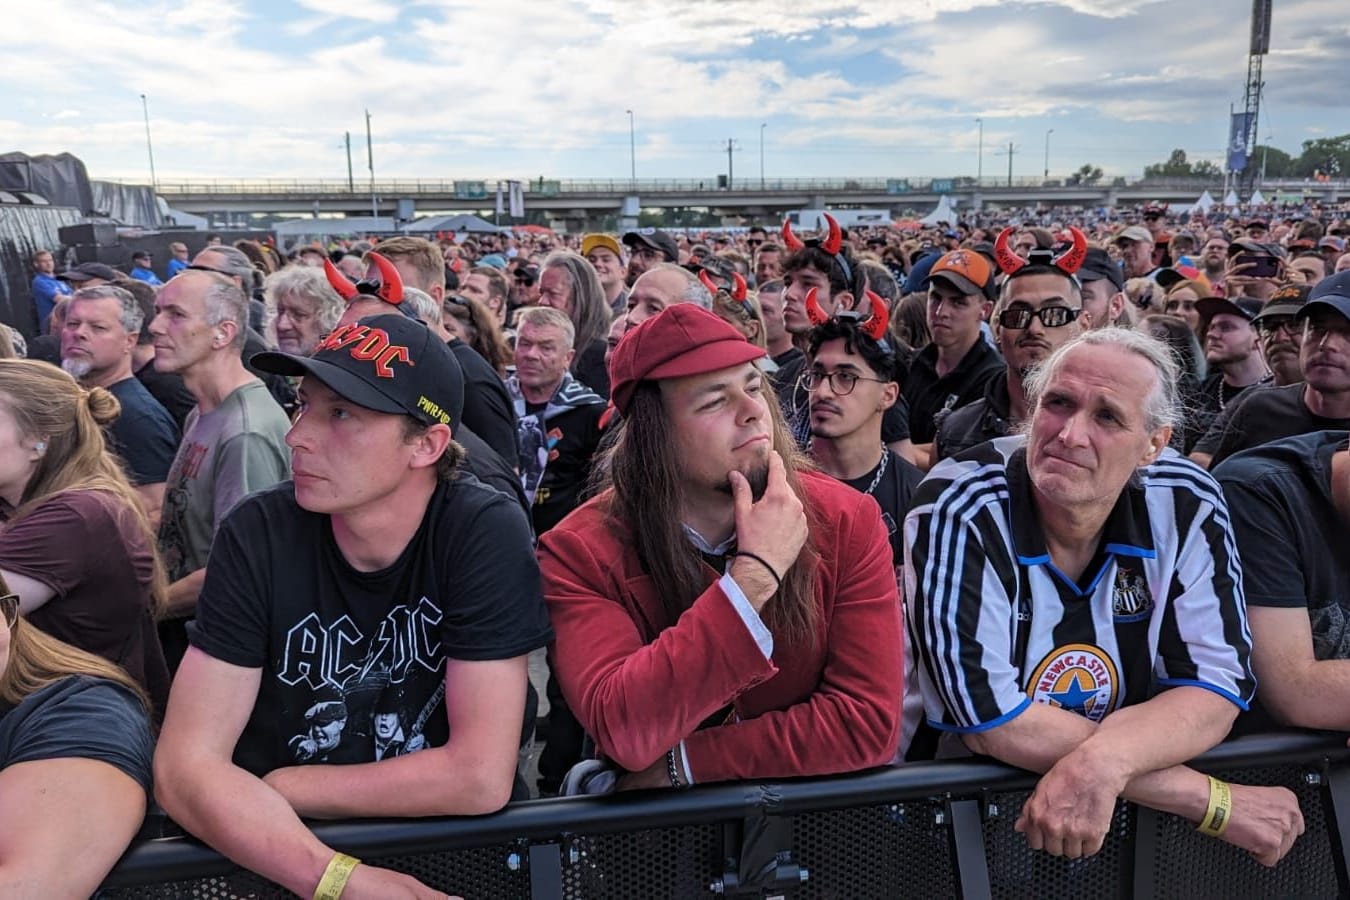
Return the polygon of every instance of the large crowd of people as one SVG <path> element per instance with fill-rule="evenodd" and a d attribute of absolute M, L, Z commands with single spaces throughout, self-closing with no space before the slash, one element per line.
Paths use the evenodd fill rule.
<path fill-rule="evenodd" d="M 1078 859 L 1100 849 L 1120 797 L 1172 814 L 1274 866 L 1304 830 L 1296 796 L 1284 787 L 1225 783 L 1186 764 L 1233 734 L 1290 727 L 1350 730 L 1350 561 L 1334 549 L 1350 520 L 1350 216 L 1321 208 L 1184 214 L 1149 206 L 1106 214 L 975 215 L 965 222 L 844 230 L 830 217 L 794 226 L 564 235 L 537 230 L 458 236 L 365 238 L 291 247 L 214 237 L 195 256 L 178 243 L 166 269 L 139 252 L 124 272 L 96 262 L 57 272 L 51 251 L 34 254 L 32 300 L 45 332 L 0 340 L 0 807 L 26 810 L 0 821 L 0 896 L 91 894 L 153 808 L 235 862 L 303 896 L 443 897 L 409 875 L 366 864 L 321 843 L 304 819 L 488 814 L 517 799 L 837 773 L 979 754 L 1042 774 L 1017 823 L 1032 850 Z M 544 719 L 527 657 L 547 647 Z M 527 783 L 518 751 L 539 741 L 538 782 Z"/>

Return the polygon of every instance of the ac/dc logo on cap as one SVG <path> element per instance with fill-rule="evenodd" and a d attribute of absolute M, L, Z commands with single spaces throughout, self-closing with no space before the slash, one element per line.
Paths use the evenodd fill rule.
<path fill-rule="evenodd" d="M 1052 705 L 1083 716 L 1094 722 L 1100 722 L 1115 706 L 1119 695 L 1120 683 L 1115 664 L 1109 655 L 1093 644 L 1075 643 L 1061 646 L 1047 654 L 1036 667 L 1028 683 L 1028 691 L 1033 701 Z"/>
<path fill-rule="evenodd" d="M 415 366 L 407 346 L 391 344 L 388 333 L 383 329 L 357 324 L 349 324 L 335 329 L 316 347 L 316 352 L 328 350 L 333 351 L 347 349 L 352 358 L 373 363 L 376 376 L 383 378 L 394 378 L 393 364 L 400 362 Z"/>

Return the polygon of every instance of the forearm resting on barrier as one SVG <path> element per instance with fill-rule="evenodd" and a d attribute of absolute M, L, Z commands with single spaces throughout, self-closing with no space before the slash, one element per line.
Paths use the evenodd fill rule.
<path fill-rule="evenodd" d="M 494 812 L 510 801 L 526 693 L 527 656 L 499 660 L 472 661 L 446 660 L 446 706 L 450 738 L 445 745 L 375 762 L 345 765 L 311 765 L 283 768 L 269 773 L 264 780 L 281 794 L 298 813 L 309 818 L 333 818 L 387 816 L 476 815 Z"/>
<path fill-rule="evenodd" d="M 1228 701 L 1201 688 L 1177 687 L 1137 706 L 1114 711 L 1099 726 L 1078 715 L 1037 703 L 1010 722 L 988 732 L 967 737 L 967 743 L 978 752 L 1045 775 L 1025 805 L 1019 827 L 1034 848 L 1070 857 L 1096 853 L 1109 826 L 1116 796 L 1199 823 L 1209 806 L 1209 778 L 1179 763 L 1206 752 L 1227 734 L 1236 710 Z M 1223 838 L 1253 853 L 1259 861 L 1272 866 L 1303 830 L 1296 798 L 1283 788 L 1234 786 L 1232 827 Z"/>
<path fill-rule="evenodd" d="M 262 875 L 305 897 L 311 895 L 333 853 L 306 828 L 285 798 L 254 775 L 234 765 L 231 756 L 257 696 L 262 671 L 234 666 L 212 658 L 193 646 L 185 656 L 174 684 L 154 760 L 156 798 L 175 822 L 235 862 Z"/>

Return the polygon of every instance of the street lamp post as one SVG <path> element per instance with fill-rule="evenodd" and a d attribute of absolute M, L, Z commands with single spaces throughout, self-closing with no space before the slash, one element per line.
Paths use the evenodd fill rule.
<path fill-rule="evenodd" d="M 761 189 L 763 192 L 766 188 L 764 157 L 764 136 L 767 123 L 761 123 L 760 132 L 760 158 L 761 180 Z"/>
<path fill-rule="evenodd" d="M 977 157 L 977 187 L 982 179 L 982 159 L 983 137 L 983 119 L 977 116 L 976 120 L 979 130 Z"/>
<path fill-rule="evenodd" d="M 635 120 L 633 110 L 627 108 L 626 112 L 630 120 L 630 170 L 631 188 L 635 193 L 636 187 L 635 137 Z"/>
<path fill-rule="evenodd" d="M 1054 129 L 1050 129 L 1046 131 L 1045 142 L 1045 152 L 1044 173 L 1044 177 L 1048 179 L 1049 171 L 1049 164 L 1050 136 L 1054 133 Z"/>
<path fill-rule="evenodd" d="M 148 113 L 148 102 L 145 94 L 141 93 L 139 98 L 142 100 L 147 144 L 147 148 L 152 185 L 152 192 L 157 192 L 157 181 L 154 164 L 150 125 Z"/>

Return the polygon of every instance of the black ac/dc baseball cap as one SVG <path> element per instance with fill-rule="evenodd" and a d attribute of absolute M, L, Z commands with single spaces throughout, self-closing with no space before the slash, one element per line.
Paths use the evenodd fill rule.
<path fill-rule="evenodd" d="M 327 336 L 309 357 L 274 351 L 257 353 L 251 363 L 259 370 L 280 375 L 314 377 L 339 395 L 360 406 L 384 413 L 409 415 L 428 425 L 440 423 L 457 430 L 462 420 L 464 385 L 462 370 L 447 345 L 422 323 L 394 313 L 363 318 L 355 323 L 339 327 Z"/>

